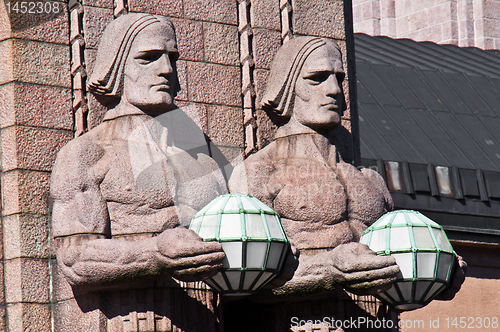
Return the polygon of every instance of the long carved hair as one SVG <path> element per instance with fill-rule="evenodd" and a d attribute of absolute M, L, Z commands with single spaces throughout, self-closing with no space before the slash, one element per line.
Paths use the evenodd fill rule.
<path fill-rule="evenodd" d="M 95 66 L 88 82 L 88 88 L 91 93 L 95 95 L 96 99 L 104 105 L 107 106 L 118 103 L 121 97 L 123 85 L 123 76 L 125 64 L 129 54 L 131 46 L 136 36 L 144 29 L 152 24 L 158 23 L 164 25 L 171 34 L 170 38 L 176 41 L 175 30 L 173 25 L 167 18 L 162 16 L 138 13 L 133 13 L 120 16 L 108 25 L 103 34 L 100 41 L 95 62 Z M 177 77 L 175 77 L 176 84 L 173 88 L 173 97 L 177 94 L 180 89 Z M 171 75 L 177 75 L 176 71 Z"/>
<path fill-rule="evenodd" d="M 341 53 L 337 44 L 331 40 L 323 38 L 302 36 L 291 39 L 284 44 L 278 51 L 273 60 L 265 91 L 261 102 L 261 106 L 267 113 L 275 123 L 281 124 L 289 119 L 292 115 L 295 97 L 295 84 L 305 61 L 312 52 L 322 46 L 326 45 L 327 43 L 332 45 Z"/>

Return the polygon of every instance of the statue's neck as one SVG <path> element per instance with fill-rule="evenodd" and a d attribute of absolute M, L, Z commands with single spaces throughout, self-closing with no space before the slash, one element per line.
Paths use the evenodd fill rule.
<path fill-rule="evenodd" d="M 316 135 L 324 137 L 324 139 L 330 141 L 331 137 L 331 130 L 325 130 L 319 131 L 304 125 L 299 122 L 292 116 L 289 121 L 289 122 L 284 125 L 277 130 L 275 137 L 276 138 L 305 134 L 310 135 Z M 331 141 L 330 144 L 334 144 Z"/>
<path fill-rule="evenodd" d="M 311 136 L 314 143 L 323 157 L 327 160 L 331 157 L 336 158 L 336 152 L 331 131 L 317 131 L 298 122 L 293 116 L 288 123 L 277 130 L 275 137 L 277 139 L 292 136 L 307 135 Z M 329 155 L 334 154 L 331 156 Z"/>

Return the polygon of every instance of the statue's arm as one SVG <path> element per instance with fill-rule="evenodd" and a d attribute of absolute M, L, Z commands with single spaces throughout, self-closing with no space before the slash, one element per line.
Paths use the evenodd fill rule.
<path fill-rule="evenodd" d="M 222 266 L 222 261 L 225 256 L 219 243 L 213 242 L 203 242 L 193 231 L 180 227 L 169 229 L 157 236 L 135 241 L 112 239 L 108 239 L 98 235 L 75 235 L 54 239 L 59 267 L 71 285 L 95 288 L 136 280 L 146 277 L 158 277 L 164 275 L 170 275 L 178 279 L 186 281 L 202 280 L 214 276 Z"/>
<path fill-rule="evenodd" d="M 95 288 L 104 285 L 129 281 L 144 277 L 155 277 L 165 274 L 171 275 L 186 281 L 200 280 L 214 275 L 221 266 L 224 255 L 219 243 L 206 243 L 193 232 L 184 228 L 167 229 L 156 237 L 125 239 L 111 238 L 109 216 L 106 203 L 99 189 L 99 184 L 105 171 L 104 151 L 97 145 L 87 141 L 73 142 L 60 151 L 53 170 L 51 189 L 51 195 L 54 200 L 53 211 L 53 228 L 58 265 L 70 284 Z"/>

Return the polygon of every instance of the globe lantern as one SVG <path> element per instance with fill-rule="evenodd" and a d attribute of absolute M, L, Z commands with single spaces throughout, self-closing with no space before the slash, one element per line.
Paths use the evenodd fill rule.
<path fill-rule="evenodd" d="M 221 243 L 226 256 L 223 267 L 217 275 L 205 281 L 212 288 L 225 295 L 247 295 L 257 292 L 276 276 L 280 274 L 286 256 L 290 247 L 289 241 L 285 233 L 279 217 L 273 210 L 251 195 L 235 194 L 220 195 L 196 214 L 192 219 L 190 228 L 206 241 L 217 241 Z"/>
<path fill-rule="evenodd" d="M 378 220 L 366 230 L 362 234 L 360 242 L 366 244 L 379 255 L 392 255 L 401 269 L 396 281 L 388 291 L 380 293 L 376 296 L 383 302 L 399 310 L 412 310 L 425 306 L 442 291 L 449 286 L 451 277 L 455 262 L 455 256 L 454 251 L 442 227 L 438 224 L 417 211 L 401 210 L 387 213 Z"/>

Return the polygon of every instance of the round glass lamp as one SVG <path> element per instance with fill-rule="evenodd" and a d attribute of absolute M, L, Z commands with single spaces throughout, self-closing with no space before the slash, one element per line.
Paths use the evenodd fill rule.
<path fill-rule="evenodd" d="M 258 291 L 281 272 L 284 261 L 290 247 L 289 241 L 285 233 L 279 217 L 276 212 L 251 195 L 235 194 L 220 195 L 196 214 L 192 219 L 190 228 L 206 241 L 217 241 L 221 243 L 226 256 L 223 267 L 217 275 L 205 281 L 212 288 L 225 295 L 248 295 Z"/>
<path fill-rule="evenodd" d="M 450 281 L 455 262 L 455 256 L 454 251 L 442 227 L 438 224 L 417 211 L 399 210 L 385 214 L 366 230 L 362 234 L 360 242 L 366 244 L 379 255 L 392 255 L 401 269 L 396 281 L 388 291 L 380 293 L 376 296 L 383 302 L 399 310 L 412 310 L 425 306 L 437 295 L 449 286 Z"/>

